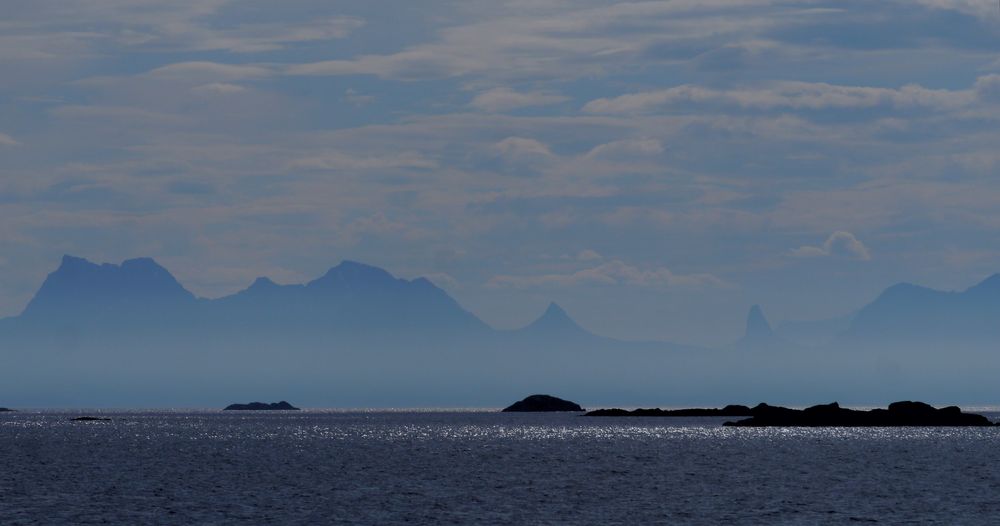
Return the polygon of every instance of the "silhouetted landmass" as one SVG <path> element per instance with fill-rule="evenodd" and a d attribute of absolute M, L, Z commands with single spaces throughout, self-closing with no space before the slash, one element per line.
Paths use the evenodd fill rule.
<path fill-rule="evenodd" d="M 725 426 L 752 427 L 878 427 L 923 426 L 992 426 L 991 421 L 982 415 L 963 413 L 959 407 L 951 406 L 938 409 L 922 402 L 902 401 L 890 404 L 887 409 L 875 409 L 867 411 L 841 408 L 838 403 L 819 405 L 799 410 L 760 404 L 751 409 L 752 418 L 733 422 L 725 422 Z"/>
<path fill-rule="evenodd" d="M 559 412 L 563 411 L 570 412 L 579 412 L 584 410 L 581 406 L 573 402 L 548 395 L 540 395 L 532 395 L 502 410 L 502 412 Z"/>
<path fill-rule="evenodd" d="M 941 291 L 906 283 L 900 283 L 885 290 L 877 299 L 860 310 L 841 339 L 853 342 L 909 342 L 913 341 L 922 342 L 927 340 L 957 342 L 979 341 L 994 342 L 1000 335 L 1000 283 L 1000 274 L 995 274 L 976 285 L 960 292 Z"/>
<path fill-rule="evenodd" d="M 602 416 L 619 417 L 628 416 L 651 417 L 729 417 L 752 416 L 751 408 L 741 405 L 728 405 L 721 409 L 715 408 L 693 408 L 673 410 L 665 410 L 657 408 L 628 410 L 617 408 L 596 410 L 588 412 L 583 416 Z"/>
<path fill-rule="evenodd" d="M 16 412 L 15 410 L 3 407 L 0 407 L 0 412 Z"/>
<path fill-rule="evenodd" d="M 269 403 L 254 402 L 247 404 L 232 404 L 226 407 L 224 410 L 249 410 L 253 411 L 258 410 L 271 410 L 294 411 L 301 410 L 298 408 L 293 406 L 284 400 L 276 403 Z"/>
<path fill-rule="evenodd" d="M 110 421 L 113 419 L 109 418 L 103 417 L 81 416 L 81 417 L 72 418 L 71 421 L 78 422 L 103 422 Z"/>

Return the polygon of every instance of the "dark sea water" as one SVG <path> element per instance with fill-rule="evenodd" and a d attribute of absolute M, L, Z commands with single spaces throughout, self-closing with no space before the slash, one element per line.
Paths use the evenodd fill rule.
<path fill-rule="evenodd" d="M 721 428 L 722 419 L 587 418 L 571 414 L 503 414 L 487 412 L 363 412 L 307 411 L 299 413 L 111 412 L 112 422 L 70 423 L 74 413 L 48 411 L 0 414 L 0 525 L 77 523 L 178 524 L 212 523 L 505 524 L 797 524 L 873 522 L 895 524 L 1000 524 L 1000 428 L 756 428 Z"/>

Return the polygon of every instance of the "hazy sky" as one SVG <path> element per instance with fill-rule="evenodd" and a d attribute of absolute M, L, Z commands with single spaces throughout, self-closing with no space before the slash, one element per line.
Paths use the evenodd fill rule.
<path fill-rule="evenodd" d="M 312 279 L 343 258 L 365 261 L 406 277 L 426 275 L 495 327 L 525 324 L 555 299 L 588 328 L 607 335 L 714 344 L 738 338 L 749 305 L 760 302 L 773 321 L 838 316 L 872 299 L 883 287 L 903 279 L 941 288 L 963 288 L 1000 269 L 1000 16 L 996 0 L 805 1 L 687 0 L 624 3 L 550 0 L 472 1 L 272 1 L 0 0 L 0 316 L 17 314 L 64 252 L 106 262 L 152 255 L 198 296 L 215 297 L 237 291 L 262 274 L 284 283 Z"/>

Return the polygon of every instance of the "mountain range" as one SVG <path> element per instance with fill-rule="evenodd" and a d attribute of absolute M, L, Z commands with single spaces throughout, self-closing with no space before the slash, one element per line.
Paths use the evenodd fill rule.
<path fill-rule="evenodd" d="M 273 393 L 277 399 L 293 394 L 329 405 L 501 404 L 525 390 L 550 391 L 559 387 L 607 402 L 670 396 L 672 400 L 710 401 L 726 394 L 835 392 L 838 379 L 850 377 L 862 395 L 911 384 L 931 373 L 956 374 L 955 356 L 994 361 L 990 348 L 1000 334 L 1000 275 L 960 292 L 943 292 L 908 284 L 895 285 L 847 318 L 813 323 L 826 337 L 801 338 L 785 324 L 773 330 L 759 305 L 750 309 L 744 338 L 723 349 L 698 348 L 663 342 L 628 342 L 596 335 L 581 327 L 555 302 L 533 323 L 514 331 L 494 330 L 426 278 L 401 279 L 380 268 L 346 260 L 307 284 L 280 285 L 263 276 L 236 294 L 216 299 L 197 298 L 152 258 L 129 259 L 118 265 L 93 263 L 67 254 L 19 316 L 0 320 L 0 357 L 7 364 L 0 373 L 0 401 L 23 399 L 50 404 L 146 404 L 218 402 Z"/>

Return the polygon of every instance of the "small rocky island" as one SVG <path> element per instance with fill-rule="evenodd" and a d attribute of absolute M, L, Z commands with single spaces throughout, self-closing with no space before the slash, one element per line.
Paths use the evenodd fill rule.
<path fill-rule="evenodd" d="M 16 412 L 15 410 L 4 407 L 0 407 L 0 413 L 5 412 Z"/>
<path fill-rule="evenodd" d="M 963 413 L 959 407 L 951 406 L 938 409 L 921 402 L 901 401 L 890 404 L 887 409 L 875 409 L 867 411 L 841 408 L 838 403 L 819 405 L 799 410 L 760 404 L 751 409 L 751 418 L 732 422 L 725 422 L 724 426 L 749 427 L 892 427 L 925 426 L 990 426 L 994 425 L 987 417 L 977 414 Z"/>
<path fill-rule="evenodd" d="M 81 417 L 76 417 L 71 419 L 71 421 L 76 422 L 108 422 L 113 420 L 111 418 L 103 417 L 83 416 L 79 416 Z"/>
<path fill-rule="evenodd" d="M 721 409 L 715 408 L 698 408 L 667 410 L 657 408 L 647 409 L 640 408 L 631 411 L 617 408 L 609 409 L 601 409 L 588 412 L 583 416 L 618 417 L 634 416 L 639 417 L 735 417 L 752 416 L 752 410 L 748 406 L 740 405 L 728 405 Z"/>
<path fill-rule="evenodd" d="M 223 409 L 225 410 L 230 411 L 236 410 L 241 411 L 297 411 L 301 409 L 293 406 L 284 400 L 276 403 L 272 403 L 252 402 L 248 404 L 232 404 Z"/>
<path fill-rule="evenodd" d="M 537 394 L 529 396 L 524 399 L 513 404 L 502 410 L 502 412 L 581 412 L 585 410 L 576 403 L 548 395 Z"/>

